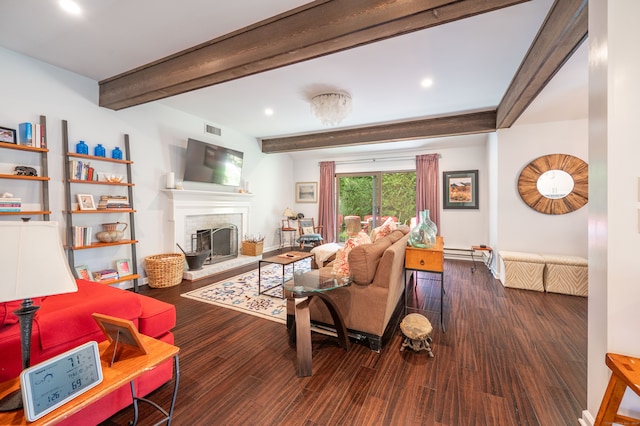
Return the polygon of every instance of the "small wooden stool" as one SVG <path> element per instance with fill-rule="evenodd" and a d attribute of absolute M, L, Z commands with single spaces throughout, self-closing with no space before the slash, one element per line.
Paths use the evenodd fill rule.
<path fill-rule="evenodd" d="M 612 423 L 631 424 L 640 424 L 640 419 L 633 418 L 617 414 L 618 410 L 626 389 L 628 387 L 640 396 L 640 358 L 636 358 L 612 353 L 606 353 L 606 365 L 611 369 L 612 373 L 595 421 L 594 426 L 611 425 Z"/>
<path fill-rule="evenodd" d="M 429 320 L 422 315 L 415 313 L 407 315 L 402 321 L 400 325 L 401 330 L 405 337 L 401 346 L 400 351 L 403 351 L 407 346 L 417 352 L 421 350 L 426 350 L 430 357 L 434 357 L 430 344 L 432 340 L 430 336 L 433 329 Z"/>

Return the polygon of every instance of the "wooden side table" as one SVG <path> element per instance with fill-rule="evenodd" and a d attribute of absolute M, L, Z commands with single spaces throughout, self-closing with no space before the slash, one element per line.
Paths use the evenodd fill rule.
<path fill-rule="evenodd" d="M 492 264 L 493 258 L 493 250 L 491 247 L 484 245 L 472 245 L 471 248 L 471 255 L 473 263 L 473 265 L 471 269 L 472 273 L 477 269 L 476 266 L 474 255 L 475 251 L 487 251 L 489 254 L 488 258 L 485 263 L 485 264 L 490 271 L 491 271 L 490 265 Z"/>
<path fill-rule="evenodd" d="M 436 246 L 429 248 L 423 248 L 407 247 L 405 254 L 405 316 L 407 312 L 407 292 L 406 283 L 407 285 L 406 271 L 420 272 L 424 272 L 436 274 L 440 276 L 441 297 L 440 304 L 440 322 L 443 332 L 445 332 L 443 317 L 444 281 L 444 242 L 443 237 L 438 236 L 436 240 Z"/>
<path fill-rule="evenodd" d="M 97 401 L 106 395 L 129 383 L 131 388 L 134 408 L 134 419 L 131 424 L 137 424 L 138 418 L 138 402 L 143 401 L 152 405 L 166 416 L 167 425 L 171 424 L 177 394 L 179 379 L 179 362 L 178 358 L 179 348 L 175 346 L 144 335 L 139 335 L 148 353 L 144 355 L 137 354 L 130 357 L 121 356 L 120 360 L 110 367 L 111 355 L 104 355 L 106 350 L 109 345 L 109 341 L 103 341 L 98 345 L 101 356 L 101 364 L 103 372 L 103 379 L 102 383 L 73 399 L 57 409 L 33 422 L 27 422 L 23 410 L 7 412 L 0 412 L 0 425 L 53 425 Z M 175 371 L 173 395 L 169 410 L 165 410 L 155 403 L 144 398 L 136 397 L 134 380 L 145 372 L 154 368 L 173 357 Z M 0 398 L 12 392 L 20 387 L 19 377 L 0 384 Z"/>
<path fill-rule="evenodd" d="M 295 239 L 295 234 L 297 233 L 298 229 L 290 225 L 289 220 L 282 220 L 280 231 L 280 249 L 284 248 L 285 244 L 285 238 L 289 243 L 290 248 L 293 248 Z"/>

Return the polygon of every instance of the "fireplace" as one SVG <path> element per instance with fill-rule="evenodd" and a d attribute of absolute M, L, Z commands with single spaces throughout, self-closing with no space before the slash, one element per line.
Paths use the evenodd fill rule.
<path fill-rule="evenodd" d="M 226 228 L 230 223 L 236 227 L 235 238 L 231 234 L 231 253 L 236 253 L 232 256 L 224 254 L 213 257 L 214 262 L 205 265 L 203 269 L 198 271 L 184 271 L 183 278 L 189 280 L 197 280 L 224 271 L 246 265 L 255 261 L 254 257 L 239 255 L 240 236 L 248 232 L 251 202 L 253 194 L 191 190 L 164 190 L 171 203 L 169 218 L 170 234 L 174 239 L 167 241 L 171 250 L 175 249 L 177 243 L 186 250 L 192 249 L 192 236 L 200 231 L 208 231 L 218 228 Z M 229 231 L 219 231 L 213 234 L 216 236 L 221 232 Z M 217 241 L 212 242 L 218 247 Z"/>
<path fill-rule="evenodd" d="M 199 252 L 206 251 L 210 253 L 205 262 L 205 264 L 214 264 L 238 257 L 238 227 L 233 224 L 225 224 L 212 228 L 199 230 L 191 235 L 191 250 Z"/>

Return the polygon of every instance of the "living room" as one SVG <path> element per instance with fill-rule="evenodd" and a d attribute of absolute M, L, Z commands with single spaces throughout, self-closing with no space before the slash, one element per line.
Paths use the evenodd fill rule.
<path fill-rule="evenodd" d="M 61 137 L 61 120 L 68 120 L 70 141 L 85 140 L 92 147 L 99 143 L 111 148 L 121 144 L 123 134 L 130 134 L 134 172 L 139 260 L 148 255 L 177 251 L 167 236 L 173 234 L 167 194 L 163 192 L 166 174 L 173 171 L 179 179 L 183 172 L 186 142 L 188 137 L 234 147 L 244 152 L 243 176 L 252 195 L 247 234 L 265 234 L 265 250 L 275 249 L 280 244 L 278 231 L 283 210 L 287 206 L 310 217 L 318 216 L 317 204 L 295 204 L 295 182 L 318 182 L 319 176 L 318 161 L 334 160 L 344 163 L 337 166 L 339 172 L 359 171 L 372 165 L 358 161 L 385 156 L 401 158 L 377 163 L 376 169 L 400 170 L 413 168 L 412 155 L 428 153 L 441 153 L 440 170 L 479 170 L 480 209 L 471 211 L 442 211 L 441 230 L 447 246 L 464 248 L 474 244 L 487 243 L 498 249 L 538 252 L 552 252 L 589 257 L 591 267 L 598 267 L 590 278 L 590 305 L 591 313 L 590 324 L 606 328 L 590 335 L 590 344 L 597 346 L 589 358 L 589 412 L 595 414 L 606 383 L 608 371 L 604 365 L 604 351 L 638 352 L 638 346 L 627 337 L 633 333 L 627 324 L 633 324 L 633 317 L 627 313 L 638 299 L 638 291 L 629 284 L 639 275 L 633 256 L 637 241 L 628 237 L 637 226 L 635 201 L 607 191 L 606 178 L 591 181 L 590 206 L 562 217 L 541 215 L 522 203 L 516 189 L 517 175 L 528 162 L 541 155 L 560 152 L 574 155 L 587 161 L 592 169 L 607 162 L 616 165 L 605 169 L 610 182 L 637 182 L 637 166 L 633 159 L 638 149 L 632 142 L 608 145 L 610 160 L 602 152 L 605 148 L 593 142 L 595 136 L 586 116 L 571 120 L 521 124 L 477 137 L 470 143 L 454 137 L 451 144 L 418 146 L 409 149 L 351 154 L 313 152 L 274 154 L 263 154 L 257 139 L 222 123 L 215 123 L 225 136 L 213 137 L 202 134 L 203 119 L 154 102 L 119 111 L 99 108 L 97 81 L 2 48 L 0 74 L 5 100 L 12 106 L 3 111 L 0 126 L 13 127 L 24 121 L 36 121 L 39 115 L 46 115 L 50 168 L 51 220 L 64 223 L 63 150 Z M 112 263 L 88 252 L 78 259 L 97 269 L 111 267 Z M 574 55 L 586 64 L 587 42 Z M 23 198 L 34 201 L 40 195 L 25 188 Z M 624 12 L 610 5 L 612 16 L 623 21 Z M 601 237 L 602 221 L 609 223 L 607 237 Z M 634 135 L 632 130 L 621 127 L 622 135 Z M 200 189 L 204 187 L 186 184 L 185 189 Z M 628 2 L 623 6 L 632 10 L 638 7 Z M 624 107 L 633 108 L 633 101 L 628 99 Z M 535 100 L 523 117 L 535 109 Z M 124 253 L 116 253 L 114 258 L 127 257 Z M 16 192 L 4 186 L 1 191 Z M 598 1 L 595 7 L 605 7 Z M 615 93 L 624 99 L 624 93 Z"/>

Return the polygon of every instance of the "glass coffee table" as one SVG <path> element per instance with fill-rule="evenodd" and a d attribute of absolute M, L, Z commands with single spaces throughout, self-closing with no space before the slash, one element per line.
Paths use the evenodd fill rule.
<path fill-rule="evenodd" d="M 347 331 L 342 317 L 334 302 L 326 295 L 330 291 L 348 286 L 353 282 L 349 275 L 339 275 L 316 269 L 305 273 L 295 273 L 293 279 L 284 283 L 285 296 L 295 304 L 294 312 L 290 312 L 292 308 L 290 303 L 287 303 L 288 315 L 293 314 L 295 319 L 288 328 L 290 339 L 295 339 L 297 356 L 297 376 L 312 376 L 312 358 L 311 335 L 309 305 L 311 298 L 317 297 L 324 302 L 332 317 L 337 332 L 339 345 L 347 351 L 349 350 L 349 341 Z"/>

